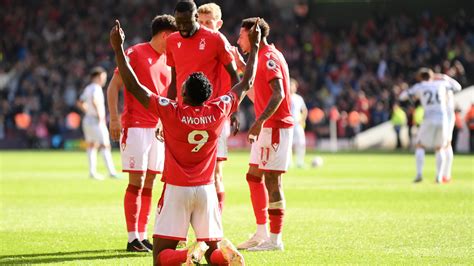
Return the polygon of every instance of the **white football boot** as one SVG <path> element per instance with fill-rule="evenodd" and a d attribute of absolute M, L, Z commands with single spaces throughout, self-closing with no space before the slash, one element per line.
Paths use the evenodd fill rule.
<path fill-rule="evenodd" d="M 262 236 L 255 234 L 251 237 L 251 238 L 244 242 L 237 245 L 237 249 L 240 250 L 246 250 L 250 248 L 252 248 L 259 245 L 265 241 L 268 240 L 268 237 Z"/>
<path fill-rule="evenodd" d="M 284 247 L 283 242 L 277 243 L 269 239 L 268 239 L 256 246 L 251 248 L 248 248 L 247 251 L 283 251 L 284 249 Z"/>

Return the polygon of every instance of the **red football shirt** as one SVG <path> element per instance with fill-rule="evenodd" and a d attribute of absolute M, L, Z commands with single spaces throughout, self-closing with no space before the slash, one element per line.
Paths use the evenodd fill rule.
<path fill-rule="evenodd" d="M 141 84 L 145 86 L 155 94 L 166 95 L 166 91 L 171 81 L 171 69 L 166 63 L 166 55 L 157 53 L 149 43 L 140 43 L 129 48 L 124 52 L 129 59 L 129 62 Z M 124 108 L 121 119 L 123 129 L 132 127 L 145 128 L 155 128 L 158 122 L 158 116 L 143 107 L 136 99 L 136 98 L 125 89 L 124 92 Z M 119 75 L 118 69 L 116 68 L 114 73 Z"/>
<path fill-rule="evenodd" d="M 163 127 L 165 142 L 165 159 L 162 180 L 166 183 L 178 186 L 194 186 L 205 185 L 214 183 L 214 172 L 216 164 L 217 150 L 217 141 L 226 120 L 230 114 L 236 110 L 238 106 L 238 97 L 232 92 L 212 100 L 207 102 L 202 106 L 192 106 L 180 104 L 173 100 L 155 95 L 150 100 L 149 110 L 160 117 L 163 123 Z"/>
<path fill-rule="evenodd" d="M 184 38 L 177 32 L 170 34 L 167 40 L 167 64 L 172 67 L 175 67 L 176 73 L 176 85 L 178 102 L 182 104 L 181 86 L 190 74 L 194 72 L 203 72 L 207 77 L 213 86 L 213 94 L 210 99 L 216 95 L 216 92 L 220 91 L 220 84 L 219 80 L 220 74 L 220 66 L 229 64 L 233 59 L 230 49 L 223 37 L 219 32 L 212 31 L 204 27 L 200 27 L 200 29 L 192 36 L 188 38 Z"/>
<path fill-rule="evenodd" d="M 218 79 L 219 85 L 213 88 L 213 93 L 209 99 L 213 99 L 217 97 L 221 96 L 227 93 L 232 87 L 232 81 L 230 76 L 225 67 L 225 65 L 221 65 L 219 68 L 219 77 Z M 229 42 L 225 36 L 222 33 L 220 34 L 223 39 L 225 43 L 226 47 L 231 47 L 230 43 Z"/>
<path fill-rule="evenodd" d="M 287 128 L 293 126 L 293 119 L 290 110 L 290 77 L 287 63 L 282 54 L 272 45 L 266 45 L 259 50 L 258 59 L 258 63 L 254 85 L 255 96 L 254 103 L 255 114 L 257 118 L 261 115 L 268 103 L 273 92 L 269 82 L 275 79 L 282 79 L 283 86 L 285 97 L 274 114 L 264 123 L 264 127 L 277 128 Z"/>

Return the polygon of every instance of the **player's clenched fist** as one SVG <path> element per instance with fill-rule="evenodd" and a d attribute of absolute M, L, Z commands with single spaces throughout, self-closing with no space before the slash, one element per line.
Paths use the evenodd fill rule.
<path fill-rule="evenodd" d="M 123 44 L 125 37 L 125 35 L 120 25 L 120 22 L 117 20 L 115 20 L 115 24 L 111 30 L 110 35 L 110 41 L 112 48 L 116 51 L 120 50 Z"/>

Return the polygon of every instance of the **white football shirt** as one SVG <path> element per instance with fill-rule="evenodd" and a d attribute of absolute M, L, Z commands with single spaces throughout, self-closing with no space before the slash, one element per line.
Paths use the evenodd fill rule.
<path fill-rule="evenodd" d="M 400 99 L 404 100 L 408 98 L 408 96 L 413 96 L 420 99 L 422 105 L 424 109 L 424 121 L 429 121 L 434 124 L 438 124 L 445 123 L 447 118 L 447 96 L 448 90 L 460 90 L 460 86 L 459 83 L 455 84 L 445 79 L 440 80 L 424 81 L 416 84 L 400 95 Z"/>
<path fill-rule="evenodd" d="M 97 111 L 102 112 L 100 113 L 105 114 L 104 94 L 103 93 L 101 86 L 95 83 L 90 83 L 84 90 L 84 91 L 80 97 L 80 100 L 86 103 L 86 110 L 85 115 L 88 116 L 94 117 L 98 117 L 98 115 Z M 93 105 L 94 101 L 96 103 L 98 110 L 96 110 Z"/>
<path fill-rule="evenodd" d="M 290 110 L 293 117 L 294 123 L 296 125 L 300 124 L 301 122 L 301 111 L 306 108 L 305 102 L 301 96 L 295 93 L 291 94 L 291 110 Z"/>

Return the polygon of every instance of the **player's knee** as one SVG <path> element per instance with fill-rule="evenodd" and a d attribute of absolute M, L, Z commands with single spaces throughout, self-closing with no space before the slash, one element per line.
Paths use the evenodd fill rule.
<path fill-rule="evenodd" d="M 263 171 L 259 169 L 257 168 L 259 167 L 254 166 L 250 166 L 248 171 L 247 173 L 253 176 L 262 177 L 263 175 Z"/>
<path fill-rule="evenodd" d="M 156 175 L 154 174 L 148 174 L 147 172 L 144 182 L 144 187 L 152 188 L 154 184 L 155 178 L 156 180 Z"/>
<path fill-rule="evenodd" d="M 129 173 L 129 184 L 140 187 L 143 187 L 145 180 L 145 175 L 140 173 Z"/>

